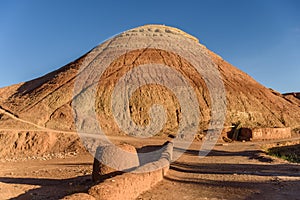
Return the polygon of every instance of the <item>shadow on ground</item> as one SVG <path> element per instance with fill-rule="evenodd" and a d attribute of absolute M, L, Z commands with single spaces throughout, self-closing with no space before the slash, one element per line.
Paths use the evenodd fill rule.
<path fill-rule="evenodd" d="M 241 157 L 245 157 L 251 160 L 256 160 L 260 162 L 253 164 L 215 163 L 190 163 L 180 162 L 176 161 L 171 164 L 170 168 L 177 171 L 189 173 L 214 174 L 243 174 L 248 175 L 271 176 L 283 176 L 300 177 L 300 166 L 288 163 L 284 164 L 272 164 L 273 160 L 272 158 L 266 157 L 263 156 L 264 152 L 260 150 L 239 151 L 233 152 L 227 151 L 213 150 L 207 155 L 208 157 L 212 156 L 216 157 L 221 156 L 230 158 L 238 156 Z M 199 154 L 199 150 L 185 150 L 178 148 L 174 148 L 174 151 L 184 152 L 185 154 L 197 157 Z"/>
<path fill-rule="evenodd" d="M 265 152 L 261 150 L 257 150 L 241 151 L 236 151 L 232 152 L 228 151 L 212 150 L 208 153 L 207 157 L 208 156 L 229 156 L 227 157 L 235 156 L 239 156 L 246 157 L 249 159 L 255 159 L 261 162 L 266 162 L 270 163 L 273 162 L 273 159 L 268 157 L 261 156 L 261 154 L 265 154 Z M 174 148 L 174 151 L 183 152 L 184 154 L 197 156 L 199 155 L 199 151 L 197 150 L 187 150 L 179 148 Z"/>
<path fill-rule="evenodd" d="M 197 164 L 191 163 L 175 162 L 171 164 L 170 169 L 181 172 L 189 173 L 210 174 L 215 174 L 238 175 L 246 175 L 269 176 L 281 176 L 296 177 L 300 177 L 300 167 L 287 164 L 268 165 L 258 164 L 238 164 L 216 163 L 209 163 Z"/>
<path fill-rule="evenodd" d="M 67 179 L 60 179 L 38 178 L 24 178 L 4 177 L 0 177 L 0 182 L 11 184 L 19 184 L 34 185 L 39 187 L 37 188 L 26 191 L 24 194 L 22 194 L 10 200 L 14 200 L 43 199 L 59 199 L 70 194 L 81 192 L 86 192 L 92 184 L 91 177 L 90 175 L 85 175 Z"/>

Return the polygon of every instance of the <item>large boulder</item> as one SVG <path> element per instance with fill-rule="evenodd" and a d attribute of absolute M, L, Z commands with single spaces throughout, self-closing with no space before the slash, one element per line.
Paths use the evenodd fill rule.
<path fill-rule="evenodd" d="M 112 144 L 110 145 L 100 146 L 97 148 L 94 160 L 93 167 L 92 177 L 93 181 L 101 181 L 116 175 L 121 174 L 126 171 L 130 171 L 134 169 L 139 166 L 139 160 L 136 148 L 128 144 L 120 144 L 116 145 Z"/>

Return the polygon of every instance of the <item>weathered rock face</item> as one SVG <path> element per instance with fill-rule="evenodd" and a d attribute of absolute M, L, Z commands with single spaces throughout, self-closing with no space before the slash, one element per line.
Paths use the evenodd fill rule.
<path fill-rule="evenodd" d="M 176 45 L 180 47 L 189 48 L 188 44 L 196 45 L 202 51 L 195 56 L 202 60 L 206 70 L 215 69 L 219 70 L 225 87 L 227 104 L 225 127 L 240 120 L 244 127 L 288 127 L 295 128 L 300 127 L 300 100 L 291 96 L 284 96 L 261 85 L 249 76 L 231 65 L 199 43 L 197 39 L 177 29 L 165 26 L 153 25 L 147 25 L 127 31 L 117 36 L 108 43 L 102 44 L 75 61 L 55 71 L 37 79 L 24 83 L 0 89 L 0 106 L 20 118 L 38 125 L 57 130 L 76 130 L 74 122 L 73 103 L 73 97 L 79 99 L 74 92 L 76 77 L 81 76 L 87 81 L 86 85 L 98 84 L 95 107 L 97 118 L 102 123 L 102 128 L 107 135 L 124 134 L 115 121 L 109 106 L 111 102 L 111 96 L 118 81 L 126 75 L 128 71 L 145 64 L 154 63 L 168 66 L 182 75 L 194 91 L 199 105 L 200 117 L 199 126 L 199 133 L 208 128 L 208 124 L 211 118 L 211 110 L 212 102 L 206 83 L 213 80 L 204 80 L 195 69 L 188 59 L 173 52 L 157 48 L 138 49 L 124 53 L 110 63 L 99 80 L 94 77 L 95 71 L 88 71 L 91 63 L 98 59 L 102 52 L 108 51 L 115 52 L 135 40 L 137 44 L 153 40 L 160 41 L 162 45 Z M 164 107 L 167 120 L 158 135 L 174 134 L 178 130 L 182 117 L 182 111 L 178 99 L 168 88 L 158 84 L 149 84 L 135 90 L 129 100 L 130 116 L 135 123 L 141 126 L 149 125 L 152 119 L 148 112 L 153 104 L 158 104 Z M 15 120 L 0 114 L 0 126 L 4 128 L 15 128 Z M 91 120 L 81 121 L 81 126 L 92 127 Z M 18 129 L 28 125 L 18 122 Z M 163 42 L 173 40 L 172 44 Z M 156 75 L 161 73 L 157 70 Z M 213 65 L 206 64 L 213 63 Z"/>

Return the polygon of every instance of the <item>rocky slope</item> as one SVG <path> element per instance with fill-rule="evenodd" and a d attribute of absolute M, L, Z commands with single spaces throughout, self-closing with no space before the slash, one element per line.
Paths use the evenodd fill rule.
<path fill-rule="evenodd" d="M 174 40 L 174 44 L 167 43 L 164 45 L 181 45 L 192 44 L 197 46 L 201 53 L 197 55 L 200 59 L 206 59 L 214 65 L 208 65 L 205 69 L 219 69 L 226 91 L 227 108 L 225 126 L 229 126 L 240 121 L 244 127 L 290 127 L 295 128 L 300 127 L 300 100 L 295 96 L 289 95 L 285 96 L 261 85 L 248 75 L 230 64 L 198 42 L 196 38 L 175 28 L 157 25 L 147 25 L 127 31 L 100 45 L 76 60 L 59 69 L 39 78 L 23 83 L 0 89 L 0 107 L 2 111 L 0 115 L 0 129 L 24 129 L 35 128 L 31 124 L 19 122 L 3 112 L 12 113 L 16 118 L 23 119 L 39 126 L 62 131 L 76 131 L 74 120 L 77 116 L 72 107 L 73 98 L 78 98 L 79 93 L 74 92 L 76 77 L 83 76 L 87 86 L 81 91 L 88 89 L 90 85 L 98 84 L 95 107 L 98 119 L 103 125 L 103 130 L 109 135 L 124 134 L 124 131 L 120 130 L 112 115 L 111 110 L 105 105 L 110 105 L 112 92 L 117 83 L 127 72 L 136 67 L 151 62 L 169 66 L 183 75 L 195 91 L 199 105 L 201 120 L 199 124 L 199 133 L 208 128 L 208 124 L 211 118 L 211 98 L 204 78 L 200 76 L 189 61 L 172 52 L 157 48 L 151 48 L 137 49 L 123 54 L 111 62 L 101 77 L 99 82 L 94 76 L 95 72 L 88 68 L 103 52 L 121 48 L 133 41 L 146 43 L 150 40 L 157 41 L 165 41 Z M 133 121 L 140 125 L 148 125 L 150 118 L 147 112 L 153 104 L 162 104 L 166 110 L 167 121 L 159 135 L 172 134 L 178 129 L 181 118 L 181 111 L 179 103 L 174 94 L 165 87 L 156 84 L 142 87 L 135 91 L 129 100 L 130 112 Z M 88 126 L 89 121 L 82 121 L 82 126 Z"/>

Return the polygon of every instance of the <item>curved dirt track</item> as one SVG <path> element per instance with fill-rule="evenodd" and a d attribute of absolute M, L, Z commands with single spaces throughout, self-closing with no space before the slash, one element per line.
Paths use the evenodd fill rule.
<path fill-rule="evenodd" d="M 141 195 L 137 199 L 284 199 L 299 199 L 300 177 L 300 165 L 291 163 L 267 156 L 262 152 L 260 146 L 268 142 L 252 143 L 245 143 L 217 144 L 210 154 L 201 160 L 198 156 L 198 150 L 201 145 L 201 142 L 195 142 L 178 160 L 172 163 L 171 168 L 164 180 L 156 185 L 150 190 Z M 1 160 L 0 165 L 0 199 L 58 199 L 70 194 L 80 192 L 85 192 L 92 184 L 91 177 L 93 157 L 87 153 L 83 152 L 79 154 L 55 155 L 51 158 L 35 157 L 34 159 L 30 158 L 25 161 L 16 160 L 18 161 Z M 142 140 L 120 137 L 119 141 L 125 141 L 139 147 L 146 144 Z M 165 141 L 158 139 L 152 139 L 145 145 L 151 145 L 160 144 Z M 181 151 L 181 149 L 175 149 L 175 151 Z"/>
<path fill-rule="evenodd" d="M 300 199 L 300 165 L 289 163 L 280 159 L 268 156 L 262 151 L 260 145 L 269 142 L 261 142 L 259 143 L 235 143 L 224 146 L 220 144 L 213 149 L 205 158 L 199 158 L 196 144 L 189 150 L 178 160 L 172 164 L 168 174 L 165 179 L 149 191 L 141 195 L 138 199 L 194 199 Z"/>

